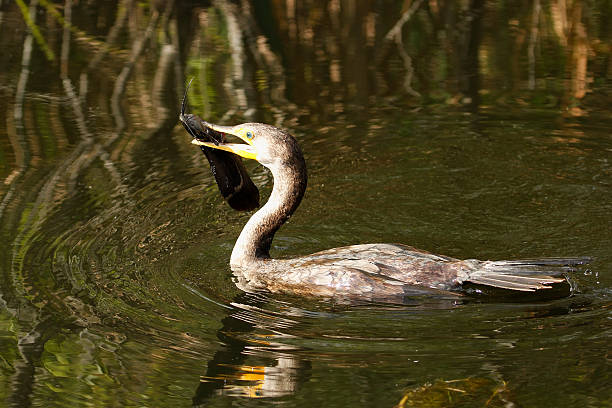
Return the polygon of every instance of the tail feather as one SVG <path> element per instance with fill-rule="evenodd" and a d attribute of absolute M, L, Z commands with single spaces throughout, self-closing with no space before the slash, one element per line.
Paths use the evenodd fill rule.
<path fill-rule="evenodd" d="M 472 283 L 490 286 L 505 289 L 527 292 L 531 292 L 542 289 L 551 289 L 551 285 L 568 281 L 566 273 L 573 270 L 572 266 L 582 265 L 590 262 L 591 258 L 584 257 L 580 258 L 554 258 L 532 259 L 501 261 L 487 261 L 476 265 L 475 269 L 471 272 L 466 280 Z"/>
<path fill-rule="evenodd" d="M 573 257 L 569 258 L 543 258 L 525 259 L 515 260 L 495 261 L 491 262 L 495 264 L 514 265 L 518 265 L 527 266 L 525 265 L 542 266 L 550 265 L 557 266 L 576 266 L 590 263 L 594 259 L 591 257 Z"/>
<path fill-rule="evenodd" d="M 566 278 L 556 278 L 549 276 L 542 276 L 536 279 L 531 279 L 502 274 L 491 274 L 484 276 L 479 276 L 471 277 L 469 281 L 473 283 L 486 285 L 504 289 L 531 292 L 537 290 L 550 288 L 550 284 L 565 282 Z"/>

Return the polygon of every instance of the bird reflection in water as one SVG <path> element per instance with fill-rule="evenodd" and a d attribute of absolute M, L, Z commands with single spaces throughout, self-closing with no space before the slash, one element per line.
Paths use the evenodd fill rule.
<path fill-rule="evenodd" d="M 243 365 L 239 366 L 225 365 L 228 371 L 224 373 L 218 373 L 216 377 L 203 376 L 200 382 L 222 383 L 223 385 L 219 392 L 223 395 L 253 398 L 274 397 L 280 397 L 292 394 L 296 391 L 299 371 L 302 367 L 300 361 L 289 355 L 277 357 L 277 366 L 255 366 Z"/>
<path fill-rule="evenodd" d="M 193 400 L 194 406 L 203 408 L 209 399 L 219 395 L 251 398 L 280 397 L 292 394 L 310 378 L 311 363 L 299 357 L 299 349 L 273 340 L 286 336 L 277 330 L 297 324 L 294 320 L 271 313 L 262 308 L 269 300 L 244 293 L 238 296 L 232 304 L 233 308 L 231 314 L 224 318 L 217 335 L 222 347 L 208 363 L 207 371 L 201 378 Z M 262 328 L 268 333 L 262 334 Z"/>

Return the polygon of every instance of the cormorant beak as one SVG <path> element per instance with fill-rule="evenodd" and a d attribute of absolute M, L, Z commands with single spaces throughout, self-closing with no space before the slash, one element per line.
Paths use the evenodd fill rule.
<path fill-rule="evenodd" d="M 240 125 L 234 126 L 222 126 L 202 121 L 202 125 L 214 131 L 223 134 L 218 143 L 214 143 L 200 140 L 195 137 L 191 142 L 192 144 L 209 147 L 210 148 L 227 151 L 242 157 L 249 159 L 257 160 L 257 150 L 248 136 L 252 133 Z M 237 143 L 228 143 L 224 142 L 227 135 L 231 135 L 237 137 L 245 142 L 247 144 Z"/>

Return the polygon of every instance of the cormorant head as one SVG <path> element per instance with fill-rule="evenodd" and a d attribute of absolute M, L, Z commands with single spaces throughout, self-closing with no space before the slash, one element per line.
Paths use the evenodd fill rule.
<path fill-rule="evenodd" d="M 216 142 L 204 141 L 197 138 L 191 140 L 193 144 L 210 147 L 210 148 L 228 151 L 248 159 L 253 159 L 271 169 L 281 166 L 291 166 L 299 162 L 303 162 L 302 154 L 297 142 L 288 132 L 270 125 L 258 123 L 247 123 L 234 126 L 223 126 L 202 122 L 208 129 L 220 133 L 214 138 Z M 227 143 L 227 136 L 234 136 L 246 143 Z"/>

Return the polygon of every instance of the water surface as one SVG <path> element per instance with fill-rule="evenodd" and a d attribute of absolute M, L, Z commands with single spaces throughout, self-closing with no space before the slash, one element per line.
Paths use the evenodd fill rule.
<path fill-rule="evenodd" d="M 0 3 L 0 111 L 5 122 L 0 134 L 0 395 L 3 406 L 264 406 L 281 404 L 292 407 L 525 406 L 606 406 L 611 404 L 609 346 L 612 273 L 612 142 L 609 9 L 604 2 L 515 5 L 503 3 L 416 2 L 406 6 L 352 1 L 268 2 L 128 2 Z M 178 122 L 178 111 L 186 80 L 195 77 L 190 93 L 191 110 L 214 122 L 228 124 L 257 120 L 288 128 L 300 141 L 309 169 L 309 187 L 302 206 L 274 239 L 273 256 L 288 257 L 343 245 L 371 242 L 399 242 L 458 258 L 503 259 L 551 256 L 593 256 L 593 263 L 570 274 L 577 288 L 573 296 L 556 299 L 407 298 L 404 304 L 361 303 L 244 293 L 235 286 L 228 263 L 233 243 L 250 214 L 233 212 L 221 198 L 204 158 Z M 265 199 L 273 187 L 270 174 L 255 163 L 245 163 Z M 400 37 L 388 36 L 403 14 L 406 18 Z"/>

